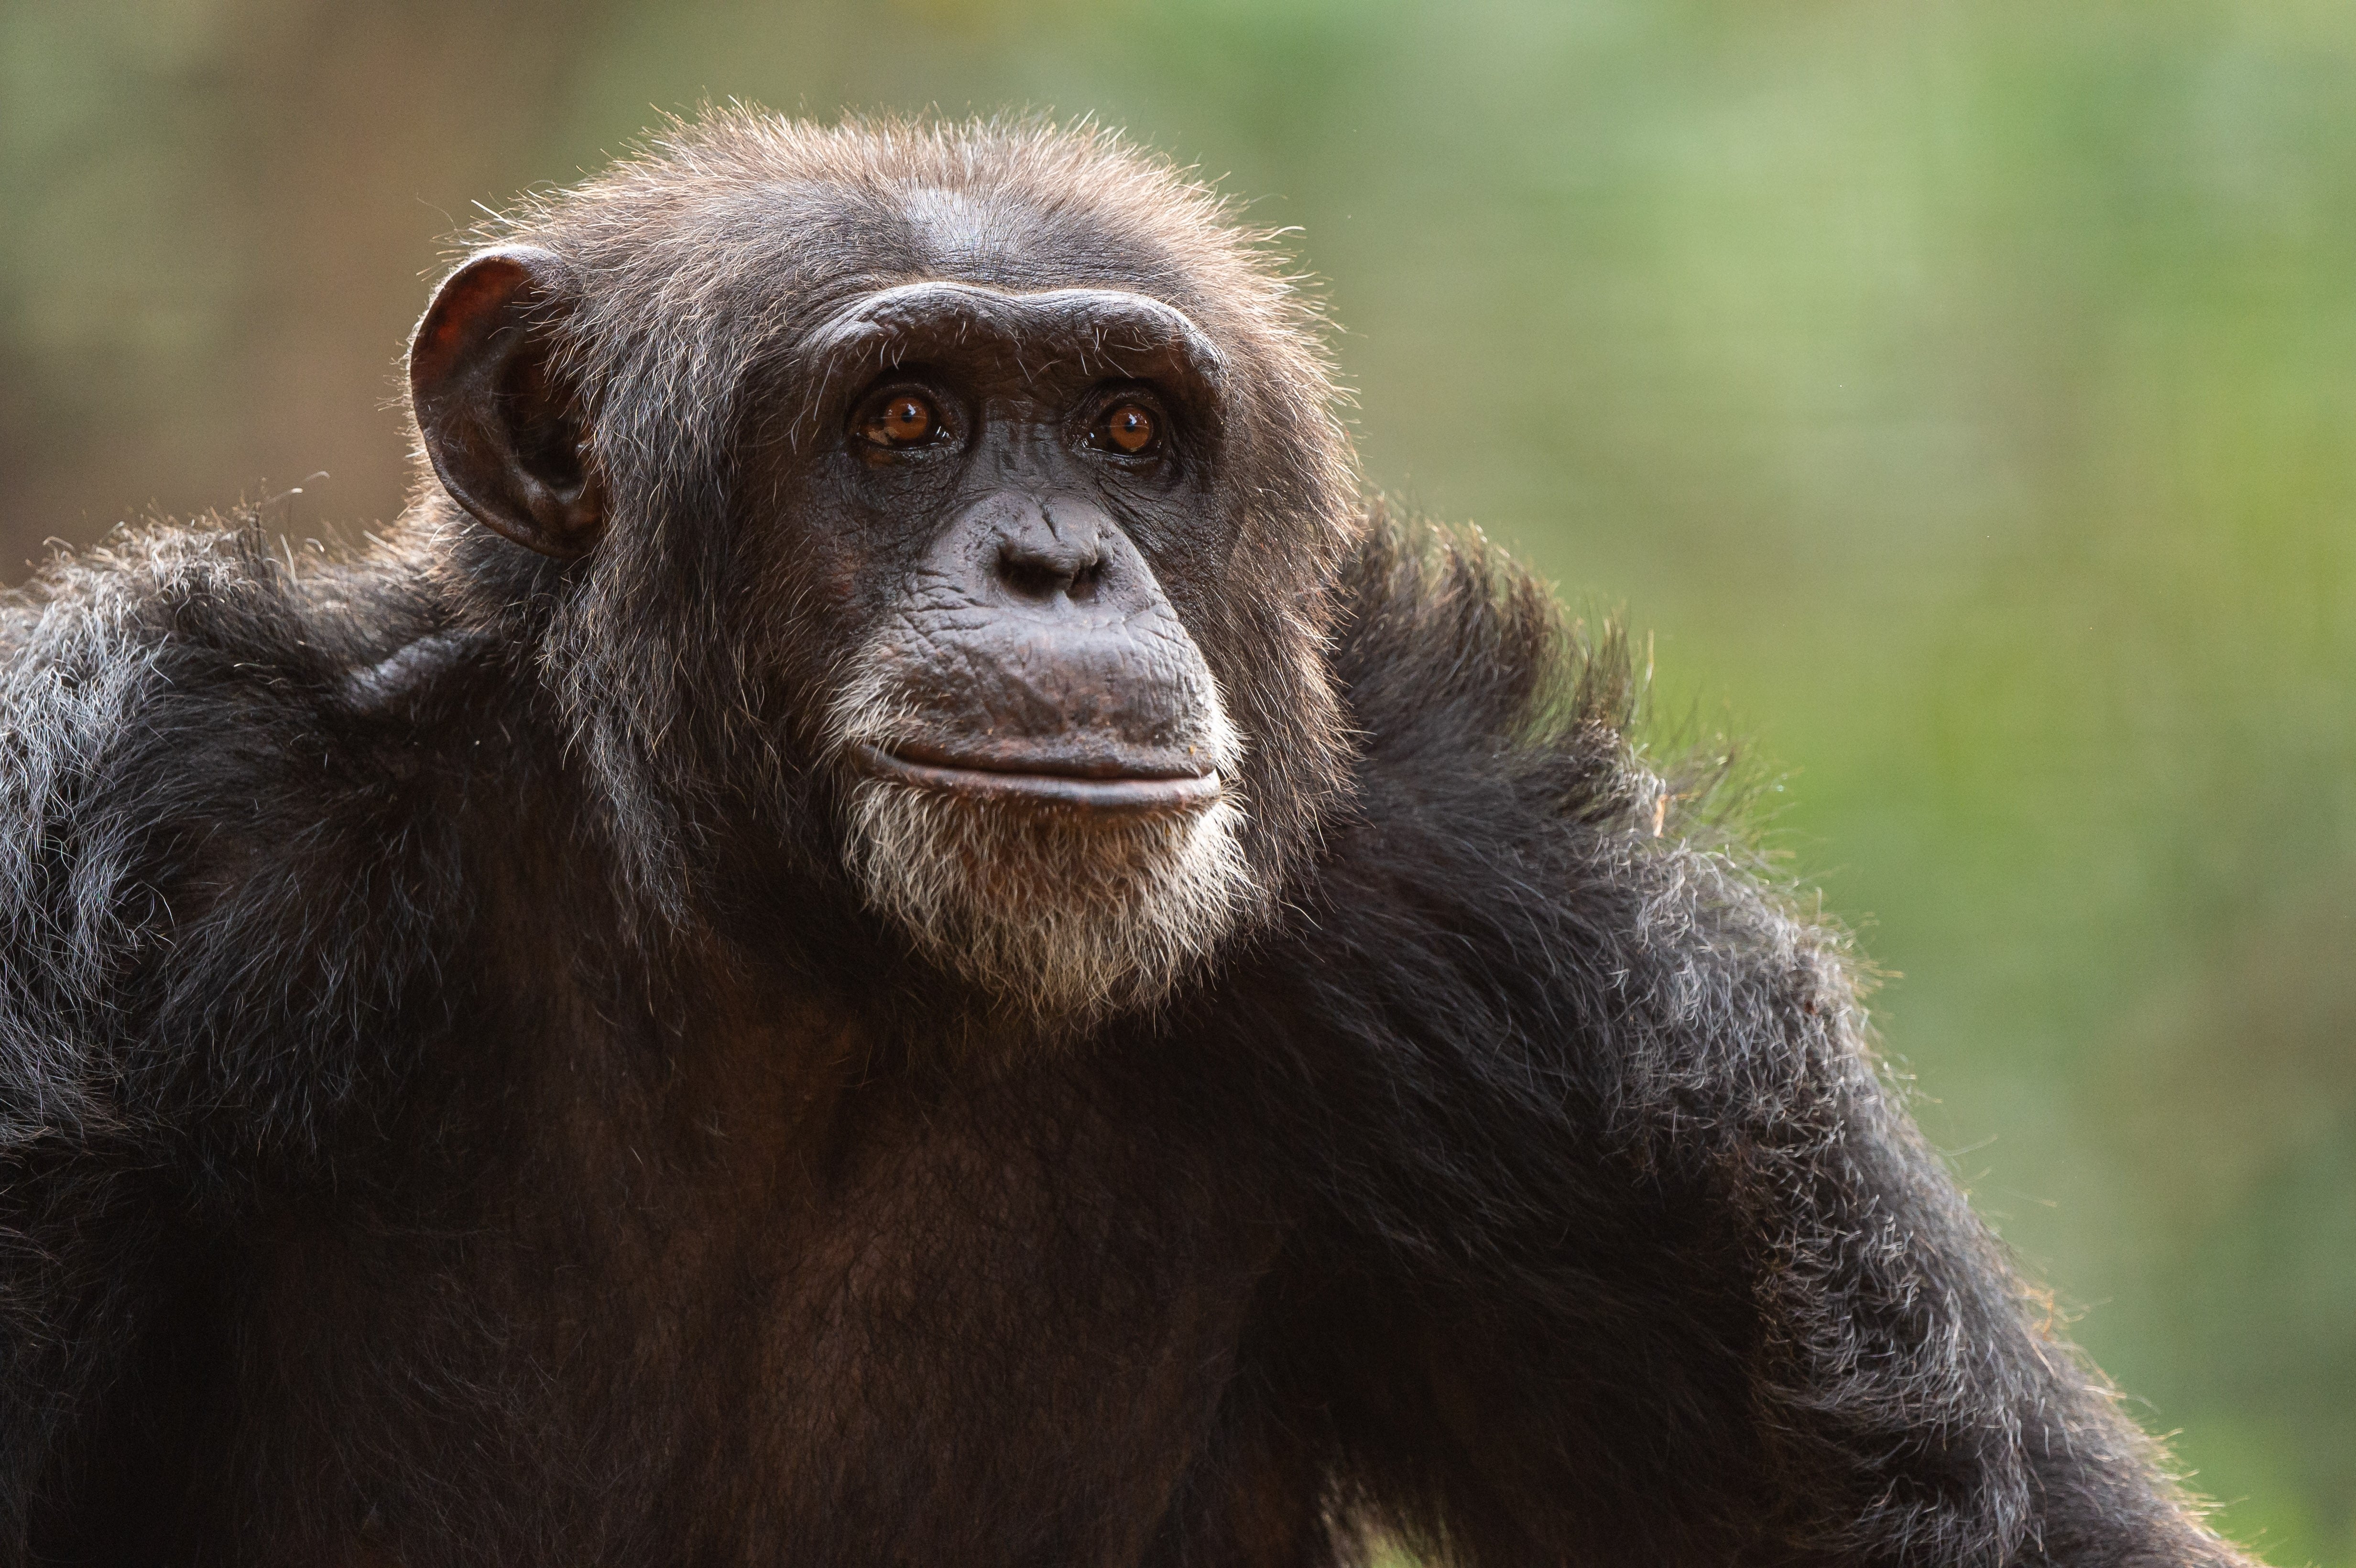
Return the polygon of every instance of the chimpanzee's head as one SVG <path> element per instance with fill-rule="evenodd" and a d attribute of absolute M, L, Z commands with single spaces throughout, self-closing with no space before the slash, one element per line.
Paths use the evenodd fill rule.
<path fill-rule="evenodd" d="M 1153 1000 L 1274 898 L 1342 786 L 1345 742 L 1322 647 L 1355 514 L 1355 471 L 1308 305 L 1263 250 L 1202 188 L 1106 135 L 1025 124 L 813 126 L 734 113 L 680 129 L 648 154 L 526 209 L 450 275 L 420 325 L 410 357 L 416 414 L 434 475 L 421 508 L 444 521 L 467 582 L 535 647 L 634 857 L 638 893 L 670 901 L 790 848 L 847 880 L 936 964 L 1031 1016 L 1071 1024 Z M 508 542 L 469 538 L 443 495 Z"/>

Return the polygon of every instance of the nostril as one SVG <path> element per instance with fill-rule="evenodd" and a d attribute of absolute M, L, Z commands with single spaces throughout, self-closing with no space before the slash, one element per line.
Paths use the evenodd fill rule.
<path fill-rule="evenodd" d="M 997 576 L 1009 591 L 1024 599 L 1045 601 L 1063 593 L 1076 601 L 1094 597 L 1105 565 L 1100 556 L 1076 566 L 1066 559 L 1011 545 L 1001 551 L 997 563 Z"/>
<path fill-rule="evenodd" d="M 1021 597 L 1039 600 L 1051 599 L 1066 581 L 1066 573 L 1036 559 L 1009 552 L 1000 558 L 999 577 L 1008 588 Z"/>

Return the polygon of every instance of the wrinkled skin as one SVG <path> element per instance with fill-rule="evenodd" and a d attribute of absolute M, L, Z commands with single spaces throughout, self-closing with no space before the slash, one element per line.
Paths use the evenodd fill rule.
<path fill-rule="evenodd" d="M 1185 317 L 1142 296 L 1092 290 L 1011 296 L 964 286 L 914 285 L 862 299 L 817 336 L 822 383 L 854 386 L 843 407 L 821 400 L 810 417 L 819 431 L 847 426 L 854 435 L 781 466 L 777 511 L 795 520 L 819 580 L 881 587 L 851 594 L 829 639 L 861 650 L 868 699 L 894 714 L 888 749 L 911 760 L 1023 777 L 1139 782 L 1201 778 L 1235 761 L 1210 670 L 1161 584 L 1156 560 L 1173 576 L 1213 577 L 1228 543 L 1199 475 L 1216 459 L 1220 432 L 1215 356 Z M 900 449 L 859 436 L 866 411 L 896 396 L 916 396 L 938 413 L 938 431 Z M 1098 428 L 1118 409 L 1143 408 L 1157 426 L 1143 452 L 1125 453 Z M 862 388 L 834 368 L 879 361 L 892 367 Z"/>

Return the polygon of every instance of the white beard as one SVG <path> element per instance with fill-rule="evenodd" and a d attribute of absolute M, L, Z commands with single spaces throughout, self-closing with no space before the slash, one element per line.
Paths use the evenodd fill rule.
<path fill-rule="evenodd" d="M 1079 1029 L 1114 1012 L 1152 1006 L 1208 958 L 1259 900 L 1260 891 L 1240 845 L 1244 814 L 1233 789 L 1205 805 L 1134 815 L 954 795 L 894 779 L 862 776 L 851 789 L 847 838 L 850 867 L 869 905 L 900 923 L 929 957 L 1037 1023 Z M 844 693 L 832 725 L 839 758 L 856 741 L 882 744 L 924 732 L 912 716 L 868 684 Z M 1243 746 L 1213 693 L 1208 759 L 1230 780 Z"/>
<path fill-rule="evenodd" d="M 1193 810 L 1128 816 L 958 797 L 895 780 L 860 780 L 851 799 L 851 868 L 870 905 L 899 922 L 932 958 L 1038 1020 L 1081 1027 L 1111 1012 L 1152 1005 L 1211 953 L 1237 923 L 1257 891 L 1238 843 L 1243 813 L 1226 798 Z"/>

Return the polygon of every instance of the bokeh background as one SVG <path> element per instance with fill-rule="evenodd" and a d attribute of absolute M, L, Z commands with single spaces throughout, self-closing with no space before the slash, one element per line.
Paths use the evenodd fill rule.
<path fill-rule="evenodd" d="M 1513 542 L 1579 603 L 1620 605 L 1655 637 L 1663 708 L 1699 729 L 1751 735 L 1778 782 L 1772 839 L 1887 968 L 1882 1029 L 1983 1211 L 2079 1316 L 2075 1331 L 2177 1448 L 2232 1532 L 2279 1564 L 2356 1565 L 2356 8 L 2343 0 L 1041 0 L 1033 4 L 484 4 L 482 0 L 0 0 L 0 577 L 19 581 L 48 538 L 90 540 L 123 517 L 274 497 L 271 517 L 298 533 L 364 527 L 401 503 L 397 355 L 452 232 L 526 186 L 573 179 L 667 112 L 733 96 L 823 117 L 848 108 L 1090 113 L 1216 176 L 1328 283 L 1369 476 L 1396 496 Z"/>

